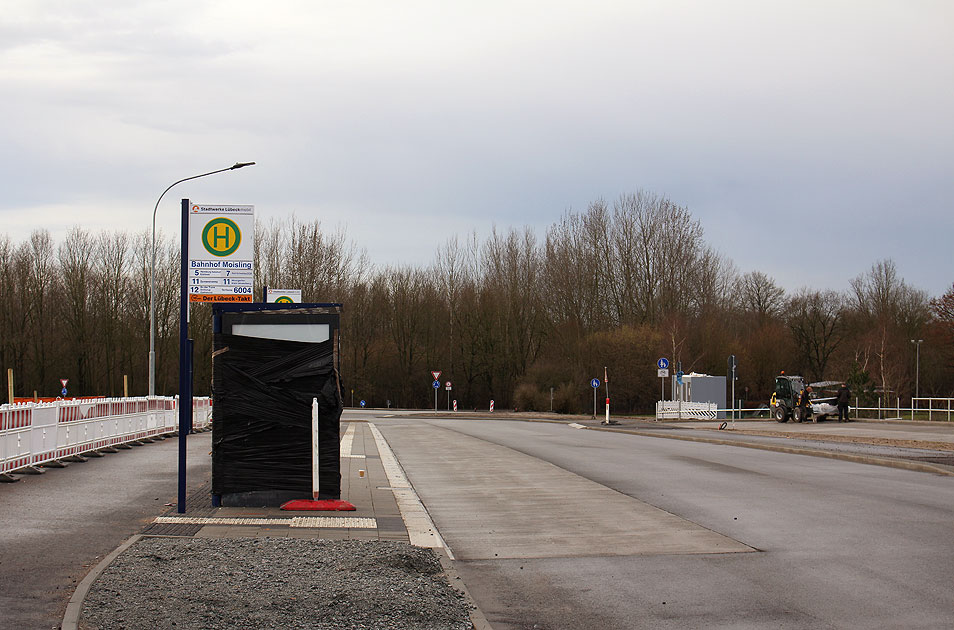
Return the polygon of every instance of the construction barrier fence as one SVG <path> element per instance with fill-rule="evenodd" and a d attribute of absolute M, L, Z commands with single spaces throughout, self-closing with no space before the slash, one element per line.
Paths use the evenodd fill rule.
<path fill-rule="evenodd" d="M 41 465 L 58 459 L 151 437 L 175 432 L 178 427 L 178 397 L 131 397 L 61 400 L 52 402 L 5 404 L 0 406 L 0 475 L 29 466 Z M 209 426 L 211 419 L 211 399 L 207 398 L 193 398 L 193 429 L 203 429 Z"/>
<path fill-rule="evenodd" d="M 717 403 L 677 401 L 668 400 L 664 401 L 657 401 L 656 410 L 656 420 L 669 419 L 684 419 L 715 420 L 718 416 L 719 409 Z"/>

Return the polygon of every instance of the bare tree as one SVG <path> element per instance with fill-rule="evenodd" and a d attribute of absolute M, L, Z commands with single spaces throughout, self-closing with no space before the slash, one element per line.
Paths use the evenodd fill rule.
<path fill-rule="evenodd" d="M 745 312 L 751 314 L 756 324 L 762 324 L 781 315 L 785 300 L 785 290 L 775 284 L 774 279 L 759 271 L 753 271 L 745 274 L 739 278 L 736 284 L 736 290 L 740 301 Z"/>
<path fill-rule="evenodd" d="M 68 233 L 58 252 L 59 269 L 63 285 L 63 298 L 59 303 L 59 316 L 66 325 L 66 345 L 70 350 L 74 384 L 79 393 L 95 393 L 94 386 L 91 379 L 91 369 L 94 333 L 91 298 L 93 287 L 93 260 L 96 244 L 90 233 L 79 227 L 74 227 Z"/>
<path fill-rule="evenodd" d="M 27 391 L 23 385 L 34 375 L 26 373 L 25 367 L 28 363 L 31 337 L 33 332 L 30 327 L 30 319 L 31 259 L 28 245 L 14 246 L 8 237 L 4 236 L 0 241 L 0 360 L 3 367 L 13 368 L 15 372 L 15 383 L 21 392 Z"/>
<path fill-rule="evenodd" d="M 862 352 L 873 354 L 877 359 L 878 378 L 882 391 L 887 394 L 892 391 L 899 393 L 906 388 L 913 392 L 914 379 L 909 340 L 923 335 L 923 329 L 930 317 L 930 306 L 926 292 L 910 287 L 899 275 L 892 260 L 880 260 L 868 272 L 851 280 L 853 304 L 858 328 L 858 343 L 864 348 Z"/>
<path fill-rule="evenodd" d="M 812 291 L 804 289 L 791 298 L 788 305 L 788 325 L 795 341 L 796 353 L 802 360 L 802 366 L 807 369 L 809 377 L 816 380 L 824 378 L 828 363 L 832 355 L 844 341 L 847 333 L 844 323 L 844 299 L 839 293 L 832 291 Z"/>
<path fill-rule="evenodd" d="M 121 372 L 124 361 L 123 351 L 120 346 L 127 335 L 122 334 L 124 325 L 126 298 L 129 287 L 130 243 L 129 234 L 123 232 L 100 234 L 96 242 L 94 269 L 95 277 L 93 303 L 96 309 L 95 326 L 99 344 L 103 349 L 99 366 L 105 378 L 104 382 L 96 382 L 97 389 L 112 396 L 121 393 Z"/>
<path fill-rule="evenodd" d="M 523 376 L 536 357 L 544 338 L 544 327 L 540 290 L 542 265 L 534 234 L 527 228 L 521 232 L 510 230 L 505 237 L 493 231 L 485 246 L 486 288 L 494 293 L 500 306 L 497 325 L 504 343 L 504 362 L 507 371 L 503 376 L 513 382 Z"/>
<path fill-rule="evenodd" d="M 54 329 L 55 315 L 55 298 L 56 288 L 59 281 L 59 272 L 52 237 L 47 230 L 36 230 L 31 233 L 29 241 L 30 263 L 29 299 L 30 311 L 30 327 L 33 332 L 32 339 L 33 348 L 32 357 L 35 364 L 35 388 L 41 391 L 48 391 L 49 383 L 58 376 L 52 373 L 55 368 L 51 361 L 52 357 L 51 341 L 48 331 Z"/>

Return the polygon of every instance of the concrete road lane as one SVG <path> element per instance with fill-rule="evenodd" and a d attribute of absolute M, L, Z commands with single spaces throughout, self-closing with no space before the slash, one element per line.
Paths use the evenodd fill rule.
<path fill-rule="evenodd" d="M 496 629 L 685 628 L 735 628 L 948 627 L 954 607 L 954 547 L 949 528 L 954 519 L 954 483 L 949 477 L 783 453 L 573 429 L 563 425 L 485 420 L 461 420 L 376 419 L 451 550 L 459 553 L 457 567 L 488 620 Z M 643 528 L 647 506 L 667 515 L 672 528 L 703 532 L 718 545 L 694 547 L 664 526 L 650 535 L 668 543 L 649 551 L 631 531 Z M 608 497 L 615 493 L 621 499 L 588 503 L 581 495 Z"/>
<path fill-rule="evenodd" d="M 406 452 L 416 444 L 426 444 L 431 457 L 401 460 L 423 502 L 441 518 L 437 525 L 442 535 L 456 542 L 451 547 L 456 558 L 467 560 L 502 558 L 540 558 L 569 556 L 752 552 L 750 547 L 532 456 L 423 422 L 392 431 L 388 440 L 397 452 Z"/>

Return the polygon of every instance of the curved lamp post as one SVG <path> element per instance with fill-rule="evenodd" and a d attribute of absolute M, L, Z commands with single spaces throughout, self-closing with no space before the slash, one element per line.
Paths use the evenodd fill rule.
<path fill-rule="evenodd" d="M 149 385 L 148 396 L 155 396 L 155 277 L 156 255 L 156 216 L 159 204 L 164 195 L 173 187 L 179 183 L 227 171 L 234 170 L 255 164 L 255 162 L 237 162 L 233 166 L 180 179 L 166 188 L 157 200 L 152 217 L 152 235 L 150 281 L 150 339 L 149 362 Z"/>

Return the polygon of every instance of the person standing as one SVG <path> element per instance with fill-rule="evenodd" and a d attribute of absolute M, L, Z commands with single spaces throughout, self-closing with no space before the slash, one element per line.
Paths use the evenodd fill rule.
<path fill-rule="evenodd" d="M 804 388 L 800 394 L 798 402 L 798 416 L 797 421 L 802 422 L 808 419 L 811 415 L 812 411 L 810 398 L 810 394 L 813 388 L 809 385 Z"/>
<path fill-rule="evenodd" d="M 836 403 L 838 410 L 839 418 L 839 422 L 849 422 L 849 418 L 850 390 L 845 382 L 843 383 L 837 392 L 836 397 Z"/>

